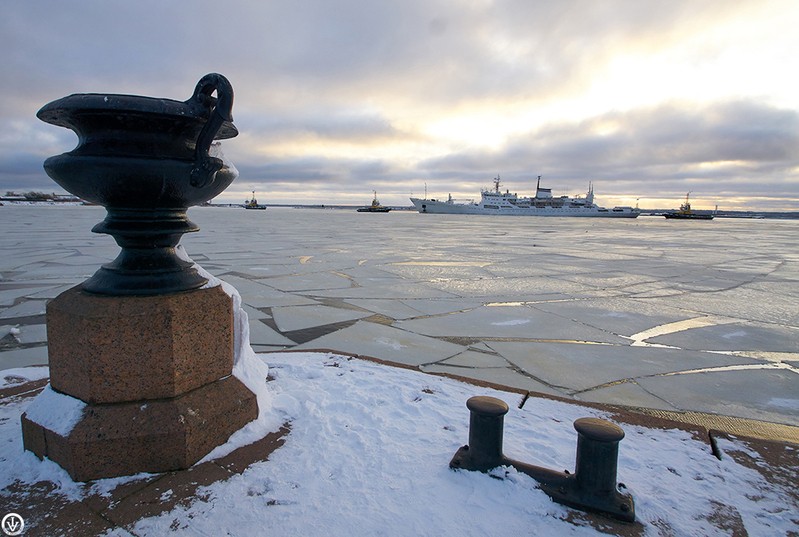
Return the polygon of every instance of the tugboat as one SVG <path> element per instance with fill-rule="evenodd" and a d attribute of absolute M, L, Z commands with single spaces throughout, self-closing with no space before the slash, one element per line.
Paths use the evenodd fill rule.
<path fill-rule="evenodd" d="M 245 209 L 264 210 L 267 208 L 263 205 L 259 205 L 255 196 L 255 191 L 252 191 L 252 198 L 249 200 L 245 200 L 244 207 Z"/>
<path fill-rule="evenodd" d="M 715 217 L 712 213 L 706 212 L 696 212 L 692 210 L 689 201 L 690 192 L 687 192 L 685 202 L 680 205 L 680 209 L 678 210 L 666 212 L 663 216 L 668 219 L 684 219 L 707 220 L 711 220 Z"/>
<path fill-rule="evenodd" d="M 370 206 L 366 206 L 358 208 L 356 212 L 386 213 L 392 209 L 381 205 L 376 196 L 376 191 L 372 191 L 374 192 L 374 197 L 372 201 Z"/>

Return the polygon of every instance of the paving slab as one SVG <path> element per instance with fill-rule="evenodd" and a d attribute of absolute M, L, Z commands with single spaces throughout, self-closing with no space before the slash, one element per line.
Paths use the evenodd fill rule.
<path fill-rule="evenodd" d="M 354 325 L 297 346 L 296 349 L 335 349 L 341 352 L 368 356 L 400 364 L 416 366 L 427 363 L 436 362 L 463 352 L 466 348 L 461 346 L 375 323 L 358 321 Z"/>
<path fill-rule="evenodd" d="M 412 299 L 421 298 L 425 299 L 438 298 L 457 298 L 454 294 L 444 290 L 436 289 L 430 284 L 421 284 L 390 279 L 387 283 L 370 287 L 352 287 L 344 289 L 317 290 L 310 294 L 314 296 L 323 297 L 351 299 L 373 298 L 384 299 Z"/>
<path fill-rule="evenodd" d="M 443 374 L 455 378 L 469 379 L 473 381 L 483 382 L 495 385 L 500 385 L 521 390 L 542 394 L 561 396 L 568 396 L 566 392 L 547 385 L 529 377 L 510 367 L 472 368 L 448 365 L 446 361 L 421 366 L 420 370 L 426 373 L 434 373 Z"/>
<path fill-rule="evenodd" d="M 676 371 L 691 370 L 742 364 L 759 364 L 760 362 L 749 358 L 711 353 L 677 351 L 672 349 L 654 348 L 641 348 L 613 345 L 565 343 L 524 343 L 492 341 L 486 343 L 510 362 L 528 374 L 550 385 L 575 393 L 622 380 L 670 373 Z"/>
<path fill-rule="evenodd" d="M 755 281 L 748 284 L 749 288 L 769 294 L 779 294 L 783 296 L 787 296 L 799 299 L 799 285 L 795 285 L 786 286 L 785 282 L 792 282 L 799 284 L 799 268 L 795 268 L 791 270 L 783 266 L 774 273 L 786 273 L 780 277 L 785 278 L 781 281 Z"/>
<path fill-rule="evenodd" d="M 520 338 L 554 340 L 583 341 L 622 344 L 626 343 L 625 339 L 609 332 L 597 329 L 581 323 L 548 314 L 531 307 L 519 306 L 480 307 L 470 311 L 437 317 L 399 321 L 394 324 L 399 328 L 430 336 L 451 336 L 485 338 Z"/>
<path fill-rule="evenodd" d="M 41 299 L 50 300 L 55 298 L 62 293 L 81 282 L 81 280 L 77 279 L 74 283 L 71 283 L 56 285 L 39 290 L 39 288 L 34 288 L 27 294 L 25 296 L 30 299 Z"/>
<path fill-rule="evenodd" d="M 694 410 L 791 425 L 799 427 L 799 375 L 792 371 L 780 369 L 753 369 L 749 370 L 733 370 L 713 371 L 667 376 L 643 377 L 636 380 L 644 389 L 682 410 Z"/>
<path fill-rule="evenodd" d="M 348 266 L 340 271 L 345 274 L 357 283 L 361 285 L 369 285 L 373 282 L 391 279 L 397 280 L 402 278 L 385 269 L 387 265 L 382 258 L 378 264 L 370 264 L 369 260 L 350 260 L 350 264 L 355 266 Z"/>
<path fill-rule="evenodd" d="M 587 288 L 614 289 L 623 289 L 635 285 L 651 283 L 652 279 L 649 275 L 624 273 L 615 268 L 615 270 L 601 271 L 586 273 L 573 273 L 552 275 L 552 277 L 565 282 L 569 282 Z"/>
<path fill-rule="evenodd" d="M 436 315 L 471 310 L 483 305 L 484 302 L 480 300 L 462 299 L 446 298 L 423 298 L 400 300 L 401 303 L 412 308 L 423 315 Z"/>
<path fill-rule="evenodd" d="M 626 380 L 621 382 L 581 392 L 573 397 L 580 401 L 631 407 L 677 411 L 682 410 L 644 389 L 636 380 Z"/>
<path fill-rule="evenodd" d="M 445 281 L 458 279 L 465 280 L 481 280 L 492 278 L 492 274 L 483 268 L 486 263 L 463 262 L 451 261 L 445 265 L 421 262 L 415 262 L 411 263 L 405 262 L 391 264 L 383 266 L 383 270 L 397 275 L 407 279 L 423 281 Z"/>
<path fill-rule="evenodd" d="M 364 309 L 374 313 L 384 315 L 392 319 L 406 319 L 420 316 L 422 312 L 409 306 L 398 300 L 380 299 L 347 299 L 345 302 Z"/>
<path fill-rule="evenodd" d="M 664 297 L 660 300 L 665 305 L 708 314 L 722 315 L 739 318 L 745 320 L 765 322 L 795 327 L 799 326 L 799 311 L 795 297 L 765 292 L 759 290 L 741 287 L 733 290 L 721 291 L 716 293 L 686 294 Z"/>
<path fill-rule="evenodd" d="M 44 365 L 48 364 L 48 351 L 46 346 L 26 348 L 19 348 L 8 350 L 0 351 L 0 370 L 39 365 Z"/>
<path fill-rule="evenodd" d="M 587 325 L 621 335 L 631 335 L 664 324 L 682 320 L 691 315 L 676 308 L 665 308 L 661 305 L 641 300 L 636 300 L 623 297 L 597 298 L 536 304 L 535 308 L 559 317 L 578 321 Z"/>
<path fill-rule="evenodd" d="M 48 251 L 41 248 L 30 250 L 15 248 L 15 254 L 13 257 L 9 256 L 5 256 L 5 258 L 0 264 L 3 270 L 13 270 L 26 269 L 32 266 L 44 266 L 43 263 L 58 260 L 66 257 L 72 255 L 73 251 L 52 249 Z"/>
<path fill-rule="evenodd" d="M 19 332 L 16 339 L 22 344 L 43 343 L 47 343 L 47 329 L 46 324 L 35 324 L 31 325 L 21 325 L 18 329 Z"/>
<path fill-rule="evenodd" d="M 501 279 L 489 278 L 470 280 L 461 280 L 431 281 L 427 285 L 461 297 L 486 297 L 497 296 L 542 295 L 557 293 L 578 294 L 584 291 L 585 287 L 575 283 L 548 277 L 529 277 L 527 278 Z"/>
<path fill-rule="evenodd" d="M 0 310 L 0 319 L 9 319 L 41 315 L 45 314 L 47 301 L 43 300 L 25 300 L 15 305 L 4 309 Z"/>
<path fill-rule="evenodd" d="M 73 266 L 65 265 L 59 265 L 47 262 L 43 262 L 32 265 L 28 265 L 24 267 L 24 271 L 25 279 L 50 279 L 52 283 L 60 283 L 79 282 L 84 280 L 91 276 L 100 267 L 97 265 Z"/>
<path fill-rule="evenodd" d="M 68 267 L 76 267 L 79 272 L 90 270 L 95 271 L 99 266 L 110 261 L 104 256 L 100 257 L 83 253 L 74 252 L 67 255 L 58 257 L 58 259 L 47 261 L 55 265 L 60 270 L 70 271 L 74 269 Z"/>
<path fill-rule="evenodd" d="M 747 351 L 776 351 L 794 353 L 799 352 L 799 328 L 784 327 L 771 324 L 731 322 L 721 325 L 701 327 L 655 337 L 647 339 L 648 343 L 668 345 L 690 350 Z"/>
<path fill-rule="evenodd" d="M 478 352 L 474 350 L 476 346 L 470 346 L 469 350 L 447 359 L 438 362 L 439 365 L 445 365 L 466 368 L 505 368 L 511 365 L 504 357 L 492 352 Z M 488 350 L 487 346 L 483 347 Z"/>
<path fill-rule="evenodd" d="M 250 318 L 249 322 L 250 332 L 250 341 L 252 345 L 267 346 L 279 346 L 283 348 L 292 346 L 297 343 L 281 334 L 257 319 Z"/>
<path fill-rule="evenodd" d="M 270 319 L 271 315 L 268 314 L 245 303 L 243 303 L 242 308 L 247 314 L 249 320 L 253 320 Z"/>
<path fill-rule="evenodd" d="M 261 281 L 271 287 L 284 291 L 314 291 L 334 289 L 348 289 L 352 287 L 352 282 L 348 279 L 336 274 L 331 274 L 323 272 L 300 274 L 293 274 L 289 276 L 269 278 Z"/>
<path fill-rule="evenodd" d="M 279 329 L 283 332 L 294 331 L 317 326 L 359 319 L 370 316 L 370 312 L 338 308 L 320 305 L 312 306 L 289 306 L 272 308 L 272 315 Z"/>
<path fill-rule="evenodd" d="M 319 303 L 308 298 L 290 293 L 283 292 L 259 282 L 227 274 L 223 274 L 220 279 L 235 287 L 241 296 L 244 304 L 256 308 L 264 308 L 278 306 L 310 305 Z"/>
<path fill-rule="evenodd" d="M 31 291 L 31 287 L 16 287 L 18 288 L 4 289 L 0 289 L 0 307 L 5 307 L 5 308 L 13 306 L 19 299 L 28 295 Z"/>
<path fill-rule="evenodd" d="M 534 256 L 525 256 L 514 260 L 494 262 L 484 268 L 496 278 L 511 278 L 509 279 L 536 277 L 544 277 L 555 274 L 581 273 L 586 271 L 585 267 L 575 264 L 575 259 L 571 256 L 561 255 L 555 252 L 551 252 Z M 563 261 L 559 265 L 558 261 Z"/>

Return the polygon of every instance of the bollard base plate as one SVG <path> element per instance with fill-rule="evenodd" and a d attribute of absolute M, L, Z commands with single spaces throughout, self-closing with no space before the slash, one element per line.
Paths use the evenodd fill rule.
<path fill-rule="evenodd" d="M 555 502 L 580 510 L 594 512 L 608 516 L 624 522 L 635 522 L 634 502 L 631 495 L 617 491 L 613 491 L 606 496 L 597 496 L 580 490 L 573 474 L 558 472 L 545 468 L 529 464 L 509 458 L 504 455 L 497 459 L 476 456 L 474 450 L 470 450 L 468 445 L 464 445 L 457 450 L 449 465 L 451 469 L 460 469 L 485 473 L 500 466 L 510 466 L 534 479 L 539 483 L 539 487 Z"/>
<path fill-rule="evenodd" d="M 606 515 L 625 522 L 635 522 L 635 516 L 634 502 L 631 495 L 617 491 L 613 491 L 606 496 L 598 496 L 581 493 L 575 486 L 574 480 L 570 480 L 566 485 L 556 486 L 541 483 L 540 487 L 551 499 L 557 503 L 581 510 L 594 512 Z"/>
<path fill-rule="evenodd" d="M 470 450 L 469 445 L 464 445 L 458 449 L 451 460 L 449 465 L 451 469 L 462 469 L 472 471 L 486 472 L 491 469 L 503 465 L 503 458 L 496 459 L 492 458 L 480 457 L 475 456 L 474 450 Z"/>

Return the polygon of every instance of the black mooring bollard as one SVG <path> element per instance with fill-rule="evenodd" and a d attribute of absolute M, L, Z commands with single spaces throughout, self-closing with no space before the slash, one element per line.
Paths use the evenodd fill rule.
<path fill-rule="evenodd" d="M 624 436 L 623 430 L 618 426 L 610 422 L 596 418 L 580 418 L 573 423 L 578 435 L 575 473 L 566 486 L 554 487 L 541 486 L 555 501 L 580 509 L 604 513 L 620 520 L 631 522 L 635 520 L 634 500 L 630 494 L 621 492 L 617 484 L 618 444 Z"/>
<path fill-rule="evenodd" d="M 503 443 L 504 417 L 510 408 L 505 402 L 497 398 L 486 396 L 474 396 L 467 401 L 467 407 L 470 411 L 469 444 L 460 448 L 450 463 L 450 467 L 470 470 L 485 471 L 503 464 L 502 447 Z"/>
<path fill-rule="evenodd" d="M 484 472 L 500 466 L 509 466 L 536 479 L 542 488 L 554 501 L 580 509 L 599 512 L 631 523 L 635 519 L 634 504 L 631 496 L 618 490 L 616 479 L 618 460 L 618 444 L 624 436 L 623 430 L 613 423 L 595 418 L 582 418 L 575 421 L 574 426 L 578 434 L 578 440 L 575 473 L 559 472 L 508 458 L 503 453 L 503 442 L 504 418 L 509 409 L 507 404 L 496 398 L 483 396 L 469 398 L 466 405 L 470 412 L 469 444 L 458 449 L 450 464 L 450 468 L 480 471 Z"/>
<path fill-rule="evenodd" d="M 607 421 L 596 418 L 580 418 L 574 422 L 574 427 L 578 434 L 578 439 L 575 468 L 576 487 L 582 491 L 598 496 L 607 496 L 613 494 L 617 488 L 616 480 L 619 442 L 624 436 L 624 432 L 619 426 Z"/>

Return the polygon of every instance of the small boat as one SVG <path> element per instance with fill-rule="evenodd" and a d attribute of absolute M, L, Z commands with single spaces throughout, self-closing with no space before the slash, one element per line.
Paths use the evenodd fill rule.
<path fill-rule="evenodd" d="M 712 220 L 715 216 L 709 212 L 697 212 L 692 209 L 689 200 L 690 191 L 686 195 L 685 202 L 681 204 L 679 210 L 670 211 L 663 214 L 663 216 L 668 219 L 682 219 L 705 220 Z"/>
<path fill-rule="evenodd" d="M 372 191 L 374 192 L 374 197 L 371 205 L 358 208 L 356 212 L 384 213 L 390 212 L 391 208 L 381 205 L 376 196 L 376 191 Z"/>
<path fill-rule="evenodd" d="M 246 209 L 263 210 L 267 209 L 265 205 L 259 205 L 255 196 L 255 191 L 252 192 L 252 198 L 249 200 L 245 200 L 243 207 Z"/>

